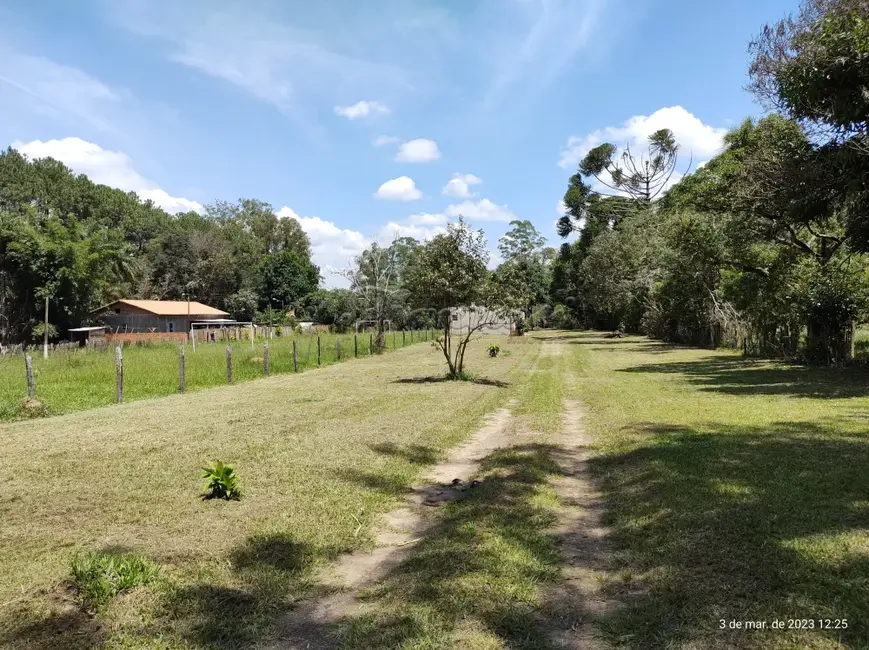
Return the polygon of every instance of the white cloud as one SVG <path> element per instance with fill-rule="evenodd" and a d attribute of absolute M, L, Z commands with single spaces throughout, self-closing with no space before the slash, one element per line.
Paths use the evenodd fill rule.
<path fill-rule="evenodd" d="M 449 219 L 445 214 L 439 213 L 418 213 L 409 216 L 406 220 L 408 224 L 424 226 L 439 225 L 445 225 Z"/>
<path fill-rule="evenodd" d="M 571 136 L 561 154 L 558 165 L 565 168 L 571 168 L 577 165 L 591 149 L 607 141 L 621 148 L 627 143 L 635 153 L 644 150 L 647 146 L 647 137 L 656 131 L 667 128 L 673 131 L 676 140 L 680 145 L 682 158 L 693 155 L 694 160 L 708 160 L 721 150 L 727 129 L 709 126 L 681 106 L 675 106 L 660 109 L 648 116 L 640 115 L 632 117 L 619 126 L 611 126 L 596 130 L 583 137 Z"/>
<path fill-rule="evenodd" d="M 415 139 L 404 143 L 400 146 L 395 158 L 397 162 L 418 163 L 422 163 L 431 162 L 439 159 L 441 155 L 437 144 L 434 140 L 426 139 Z"/>
<path fill-rule="evenodd" d="M 380 241 L 385 244 L 391 241 L 397 237 L 411 237 L 420 241 L 430 240 L 437 235 L 446 231 L 446 228 L 441 226 L 427 227 L 421 225 L 407 224 L 403 224 L 395 222 L 390 222 L 380 230 L 379 237 Z"/>
<path fill-rule="evenodd" d="M 482 179 L 472 174 L 462 174 L 456 173 L 450 181 L 443 187 L 442 194 L 457 198 L 469 198 L 474 195 L 470 191 L 469 186 L 482 183 Z"/>
<path fill-rule="evenodd" d="M 316 216 L 310 217 L 301 217 L 289 207 L 284 207 L 276 213 L 280 218 L 292 218 L 298 221 L 310 240 L 313 262 L 319 266 L 327 284 L 331 286 L 346 286 L 346 282 L 336 273 L 341 270 L 348 267 L 357 256 L 371 243 L 370 239 L 358 231 L 341 228 L 334 223 Z"/>
<path fill-rule="evenodd" d="M 382 135 L 375 138 L 372 142 L 373 146 L 378 147 L 394 144 L 401 142 L 400 138 L 393 136 Z"/>
<path fill-rule="evenodd" d="M 557 202 L 556 213 L 559 218 L 567 214 L 567 207 L 565 202 L 562 198 Z"/>
<path fill-rule="evenodd" d="M 384 182 L 374 195 L 374 198 L 386 200 L 405 201 L 412 201 L 420 199 L 423 195 L 421 191 L 417 189 L 414 180 L 407 176 L 403 176 Z"/>
<path fill-rule="evenodd" d="M 473 221 L 499 221 L 508 222 L 517 218 L 515 214 L 509 209 L 507 205 L 500 206 L 485 198 L 477 202 L 471 201 L 465 201 L 461 203 L 449 205 L 444 212 L 447 216 L 452 218 L 462 216 L 466 219 Z"/>
<path fill-rule="evenodd" d="M 175 213 L 193 210 L 199 212 L 203 211 L 202 205 L 195 201 L 181 197 L 172 196 L 151 181 L 143 177 L 135 168 L 132 160 L 123 152 L 106 150 L 95 144 L 73 136 L 59 140 L 16 142 L 12 144 L 13 148 L 33 159 L 49 157 L 59 160 L 76 172 L 85 174 L 94 182 L 136 193 L 143 200 L 150 200 L 168 212 Z"/>
<path fill-rule="evenodd" d="M 383 103 L 376 101 L 370 101 L 362 100 L 351 106 L 336 106 L 334 110 L 337 115 L 343 116 L 350 120 L 356 119 L 360 117 L 366 117 L 372 115 L 386 115 L 390 114 L 390 109 Z"/>

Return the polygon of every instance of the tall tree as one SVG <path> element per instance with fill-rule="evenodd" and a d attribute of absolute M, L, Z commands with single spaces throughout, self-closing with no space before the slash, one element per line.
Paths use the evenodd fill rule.
<path fill-rule="evenodd" d="M 524 257 L 529 257 L 541 251 L 545 244 L 546 240 L 529 220 L 513 220 L 508 224 L 512 227 L 500 238 L 498 248 L 504 261 Z"/>
<path fill-rule="evenodd" d="M 405 282 L 413 307 L 432 310 L 436 314 L 437 324 L 441 331 L 434 343 L 444 355 L 448 368 L 448 377 L 455 379 L 464 378 L 464 357 L 467 346 L 473 336 L 494 319 L 493 298 L 487 269 L 488 255 L 486 239 L 482 230 L 473 230 L 460 218 L 458 222 L 448 224 L 447 230 L 415 250 L 407 267 Z M 471 319 L 464 330 L 454 333 L 452 317 L 459 310 Z"/>
<path fill-rule="evenodd" d="M 591 150 L 579 164 L 579 173 L 586 178 L 594 178 L 602 185 L 617 193 L 627 195 L 640 204 L 647 204 L 659 196 L 667 187 L 676 169 L 678 158 L 679 146 L 672 131 L 668 129 L 660 129 L 649 136 L 647 150 L 636 156 L 627 144 L 621 155 L 617 157 L 618 147 L 611 143 L 604 143 Z"/>
<path fill-rule="evenodd" d="M 318 267 L 295 251 L 285 250 L 278 253 L 266 255 L 260 266 L 261 285 L 260 290 L 260 308 L 267 308 L 271 305 L 283 308 L 288 308 L 299 300 L 317 289 L 320 279 Z"/>

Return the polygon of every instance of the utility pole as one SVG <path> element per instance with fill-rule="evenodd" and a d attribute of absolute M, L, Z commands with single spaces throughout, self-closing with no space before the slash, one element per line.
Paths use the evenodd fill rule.
<path fill-rule="evenodd" d="M 49 306 L 49 299 L 47 294 L 45 300 L 45 307 L 44 330 L 44 340 L 43 353 L 44 359 L 48 359 L 48 328 Z"/>

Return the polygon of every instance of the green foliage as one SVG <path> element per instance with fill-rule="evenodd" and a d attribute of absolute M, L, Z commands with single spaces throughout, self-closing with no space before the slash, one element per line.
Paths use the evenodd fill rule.
<path fill-rule="evenodd" d="M 869 98 L 865 91 L 869 83 L 869 11 L 862 0 L 805 0 L 798 15 L 767 26 L 751 43 L 753 60 L 749 71 L 752 79 L 752 89 L 770 105 L 797 119 L 821 122 L 844 133 L 865 132 L 869 110 Z"/>
<path fill-rule="evenodd" d="M 318 270 L 310 263 L 310 244 L 297 219 L 279 219 L 269 204 L 247 198 L 234 204 L 219 202 L 205 207 L 205 214 L 190 212 L 170 216 L 150 202 L 143 202 L 134 194 L 93 184 L 85 175 L 77 175 L 53 159 L 29 160 L 13 149 L 0 153 L 0 283 L 4 288 L 4 306 L 0 337 L 3 343 L 27 340 L 34 324 L 43 319 L 40 297 L 49 294 L 49 319 L 61 334 L 86 320 L 91 311 L 119 297 L 176 300 L 194 299 L 226 310 L 239 319 L 248 320 L 271 299 L 284 300 L 287 306 L 315 290 L 319 282 Z"/>
<path fill-rule="evenodd" d="M 506 260 L 531 256 L 543 249 L 546 239 L 541 235 L 529 220 L 514 220 L 509 223 L 511 227 L 499 241 L 498 248 L 502 256 Z"/>
<path fill-rule="evenodd" d="M 213 499 L 239 500 L 242 495 L 241 489 L 238 483 L 238 479 L 232 465 L 224 464 L 221 460 L 217 460 L 207 467 L 202 468 L 203 473 L 201 477 L 206 479 L 205 490 L 206 488 L 206 498 Z"/>
<path fill-rule="evenodd" d="M 501 350 L 499 344 L 490 344 L 487 349 L 489 357 L 494 358 L 498 356 Z"/>
<path fill-rule="evenodd" d="M 679 149 L 673 133 L 668 129 L 660 129 L 648 137 L 648 151 L 639 157 L 634 156 L 630 149 L 626 149 L 617 159 L 618 148 L 613 143 L 604 143 L 591 150 L 579 164 L 579 174 L 587 179 L 592 178 L 614 191 L 623 193 L 639 204 L 646 204 L 660 195 L 665 189 L 675 170 Z M 586 186 L 572 180 L 571 187 L 588 190 Z M 572 202 L 580 197 L 576 195 L 571 195 Z"/>
<path fill-rule="evenodd" d="M 461 218 L 458 223 L 449 223 L 447 232 L 437 236 L 427 243 L 418 247 L 412 254 L 407 267 L 405 283 L 412 303 L 416 307 L 440 310 L 482 303 L 486 298 L 487 263 L 489 256 L 483 231 L 471 229 Z"/>
<path fill-rule="evenodd" d="M 157 567 L 146 558 L 140 555 L 131 553 L 117 554 L 92 552 L 74 555 L 71 564 L 72 580 L 82 604 L 93 611 L 100 611 L 117 593 L 151 583 L 157 575 Z"/>
<path fill-rule="evenodd" d="M 435 342 L 443 352 L 451 377 L 462 373 L 466 347 L 475 332 L 496 315 L 497 292 L 486 267 L 489 257 L 485 235 L 482 230 L 473 230 L 460 218 L 458 222 L 448 224 L 447 231 L 418 247 L 411 254 L 405 271 L 404 284 L 411 306 L 435 311 L 442 334 Z M 454 309 L 461 309 L 474 324 L 455 336 L 458 344 L 452 345 L 453 336 L 451 318 Z"/>
<path fill-rule="evenodd" d="M 57 329 L 55 325 L 51 323 L 39 322 L 31 330 L 31 340 L 34 341 L 39 342 L 43 341 L 46 330 L 47 330 L 49 340 L 53 340 L 57 338 Z"/>

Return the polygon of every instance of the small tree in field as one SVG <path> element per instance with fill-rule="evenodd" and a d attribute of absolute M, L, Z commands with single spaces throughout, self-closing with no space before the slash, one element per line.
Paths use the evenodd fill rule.
<path fill-rule="evenodd" d="M 345 273 L 351 283 L 351 289 L 356 295 L 364 314 L 373 320 L 375 325 L 374 351 L 379 354 L 385 349 L 385 326 L 390 317 L 391 302 L 398 288 L 396 266 L 388 248 L 384 248 L 374 243 L 355 260 L 356 267 Z"/>
<path fill-rule="evenodd" d="M 492 308 L 491 284 L 487 268 L 488 254 L 486 239 L 482 230 L 473 230 L 460 218 L 458 222 L 449 224 L 447 232 L 437 236 L 414 251 L 406 271 L 405 286 L 415 307 L 435 310 L 437 314 L 437 323 L 440 331 L 434 343 L 443 353 L 448 366 L 448 378 L 459 379 L 464 376 L 464 357 L 467 346 L 473 336 L 496 319 L 497 311 Z M 461 327 L 454 327 L 452 318 L 456 311 L 462 311 Z"/>

